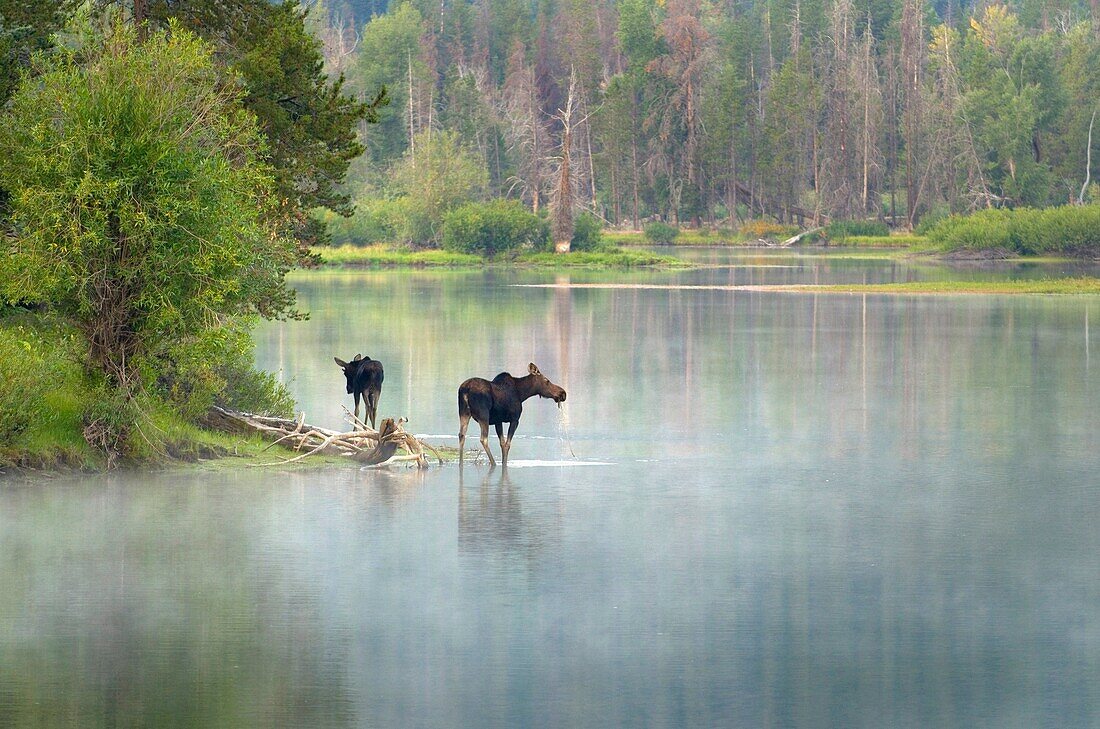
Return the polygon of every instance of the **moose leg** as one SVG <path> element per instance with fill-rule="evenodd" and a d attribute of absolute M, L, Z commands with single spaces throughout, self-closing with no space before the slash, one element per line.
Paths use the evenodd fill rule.
<path fill-rule="evenodd" d="M 502 441 L 502 459 L 505 466 L 507 465 L 507 461 L 513 436 L 518 427 L 519 420 L 517 419 L 511 422 L 510 421 L 507 438 Z"/>
<path fill-rule="evenodd" d="M 354 417 L 358 420 L 360 404 L 360 399 L 361 395 L 359 391 L 355 391 L 353 394 L 354 398 Z"/>
<path fill-rule="evenodd" d="M 368 390 L 365 397 L 366 401 L 366 415 L 369 419 L 372 429 L 376 429 L 375 420 L 376 422 L 376 414 L 378 394 Z"/>
<path fill-rule="evenodd" d="M 479 423 L 481 427 L 481 433 L 480 442 L 489 460 L 491 468 L 495 468 L 496 464 L 495 458 L 491 452 L 488 439 L 489 431 L 489 425 L 488 421 Z"/>
<path fill-rule="evenodd" d="M 503 423 L 496 423 L 495 427 L 502 453 L 502 463 L 505 467 L 507 464 L 507 454 L 506 443 L 503 431 Z"/>
<path fill-rule="evenodd" d="M 464 446 L 468 424 L 470 419 L 470 414 L 460 414 L 460 425 L 458 437 L 459 439 L 459 444 L 460 466 L 462 465 L 464 458 Z"/>

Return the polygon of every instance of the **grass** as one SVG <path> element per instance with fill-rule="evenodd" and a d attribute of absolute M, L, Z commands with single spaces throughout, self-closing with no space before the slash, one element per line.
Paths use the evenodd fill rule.
<path fill-rule="evenodd" d="M 321 257 L 323 265 L 340 266 L 376 267 L 476 267 L 484 265 L 485 260 L 479 256 L 440 250 L 428 250 L 414 251 L 397 249 L 384 245 L 362 246 L 345 245 L 338 247 L 314 249 Z"/>
<path fill-rule="evenodd" d="M 690 263 L 670 256 L 617 249 L 599 251 L 579 251 L 561 254 L 547 252 L 523 253 L 513 259 L 514 263 L 525 266 L 542 267 L 626 268 L 647 267 L 680 268 L 693 267 Z"/>
<path fill-rule="evenodd" d="M 755 241 L 744 239 L 727 231 L 722 231 L 706 229 L 682 229 L 669 247 L 684 246 L 733 246 L 746 245 Z M 649 246 L 655 245 L 640 231 L 613 231 L 605 230 L 602 234 L 603 241 L 611 246 L 626 247 Z"/>
<path fill-rule="evenodd" d="M 906 249 L 912 252 L 924 252 L 932 249 L 931 242 L 924 236 L 909 234 L 895 234 L 876 236 L 854 236 L 836 237 L 828 240 L 828 246 L 848 248 Z M 682 229 L 671 246 L 755 246 L 759 243 L 756 237 L 745 237 L 725 231 L 705 229 Z M 618 246 L 652 246 L 641 231 L 604 231 L 603 239 L 609 243 Z M 812 244 L 805 244 L 801 247 L 817 247 Z"/>
<path fill-rule="evenodd" d="M 1100 294 L 1100 277 L 1081 277 L 991 281 L 938 281 L 871 284 L 775 287 L 779 290 L 817 292 L 921 294 L 1000 294 L 1093 295 Z"/>
<path fill-rule="evenodd" d="M 417 268 L 437 267 L 444 268 L 479 267 L 490 265 L 512 265 L 553 268 L 568 267 L 602 268 L 673 267 L 689 267 L 691 264 L 670 256 L 612 248 L 596 251 L 578 251 L 562 254 L 543 252 L 528 252 L 510 253 L 487 259 L 476 255 L 437 250 L 410 251 L 381 246 L 360 247 L 347 245 L 342 247 L 317 249 L 325 266 L 384 268 L 412 267 Z"/>
<path fill-rule="evenodd" d="M 912 234 L 896 234 L 883 236 L 851 236 L 840 238 L 833 238 L 828 241 L 830 246 L 849 248 L 862 248 L 907 249 L 913 252 L 923 252 L 931 249 L 931 245 L 926 237 Z"/>
<path fill-rule="evenodd" d="M 96 391 L 80 365 L 83 350 L 73 332 L 53 318 L 19 310 L 7 310 L 0 315 L 0 474 L 12 471 L 102 471 L 107 465 L 104 455 L 84 440 L 85 415 L 98 404 Z M 263 452 L 268 443 L 256 436 L 237 435 L 208 430 L 187 421 L 171 407 L 154 398 L 142 395 L 134 404 L 139 413 L 128 454 L 122 464 L 158 467 L 236 456 L 245 457 L 243 461 L 231 458 L 231 463 L 262 463 L 275 461 L 286 452 Z M 329 457 L 309 459 L 315 466 L 334 461 Z"/>
<path fill-rule="evenodd" d="M 952 215 L 931 226 L 928 235 L 932 242 L 943 252 L 972 253 L 1001 257 L 1014 254 L 1048 256 L 1068 256 L 1076 258 L 1100 258 L 1100 205 L 1091 204 L 1080 206 L 1069 205 L 1037 209 L 1028 208 L 980 210 L 969 215 Z"/>

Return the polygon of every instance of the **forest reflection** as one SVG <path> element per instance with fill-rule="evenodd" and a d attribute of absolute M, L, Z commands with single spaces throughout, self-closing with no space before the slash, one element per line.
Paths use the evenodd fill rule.
<path fill-rule="evenodd" d="M 313 272 L 294 279 L 312 319 L 259 330 L 259 364 L 287 377 L 310 421 L 339 426 L 347 397 L 332 355 L 370 354 L 387 366 L 379 414 L 410 417 L 410 429 L 454 445 L 457 385 L 468 376 L 520 370 L 532 361 L 569 392 L 564 415 L 550 401 L 529 400 L 511 456 L 526 461 L 600 460 L 608 466 L 495 469 L 476 464 L 387 473 L 339 467 L 297 472 L 253 469 L 68 478 L 43 487 L 3 486 L 0 497 L 0 725 L 313 726 L 728 726 L 1090 726 L 1100 720 L 1100 637 L 1096 476 L 1100 469 L 1097 387 L 1088 328 L 1100 313 L 1095 297 L 895 297 L 680 289 L 570 288 L 573 283 L 723 284 L 892 279 L 939 274 L 899 263 L 788 260 L 792 268 L 712 268 L 684 272 Z"/>

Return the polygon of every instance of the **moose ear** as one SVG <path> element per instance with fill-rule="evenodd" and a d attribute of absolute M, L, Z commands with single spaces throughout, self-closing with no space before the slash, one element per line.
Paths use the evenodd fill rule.
<path fill-rule="evenodd" d="M 344 361 L 337 357 L 334 357 L 334 361 L 339 367 L 344 368 L 346 367 L 348 363 Z"/>
<path fill-rule="evenodd" d="M 362 358 L 362 354 L 360 353 L 355 356 L 352 361 L 357 362 L 361 360 Z"/>
<path fill-rule="evenodd" d="M 540 373 L 537 367 L 534 363 L 529 363 L 529 373 L 535 375 L 540 374 Z"/>

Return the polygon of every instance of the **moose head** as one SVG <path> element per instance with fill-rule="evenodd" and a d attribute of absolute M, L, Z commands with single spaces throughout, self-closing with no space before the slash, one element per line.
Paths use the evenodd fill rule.
<path fill-rule="evenodd" d="M 342 369 L 347 381 L 346 390 L 347 394 L 353 394 L 355 379 L 359 369 L 360 364 L 363 360 L 363 356 L 357 353 L 351 362 L 346 362 L 337 357 L 334 357 L 335 363 Z M 367 356 L 367 360 L 371 359 Z"/>
<path fill-rule="evenodd" d="M 533 382 L 534 386 L 534 393 L 541 397 L 551 399 L 558 403 L 565 402 L 567 394 L 565 390 L 561 387 L 553 383 L 539 371 L 538 367 L 533 363 L 529 363 L 529 375 L 534 378 Z"/>

